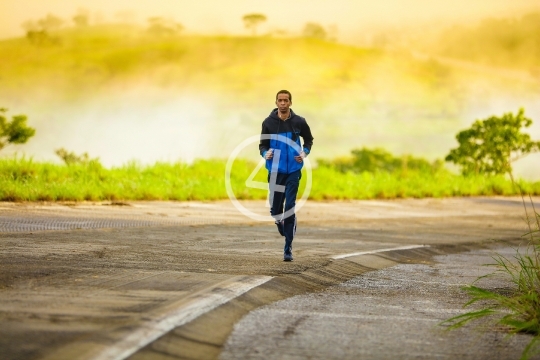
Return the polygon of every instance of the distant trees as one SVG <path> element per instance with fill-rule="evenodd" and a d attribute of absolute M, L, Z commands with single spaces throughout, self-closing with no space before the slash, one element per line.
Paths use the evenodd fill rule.
<path fill-rule="evenodd" d="M 458 147 L 450 151 L 445 160 L 461 166 L 463 174 L 499 174 L 508 173 L 512 176 L 512 163 L 532 152 L 540 151 L 540 142 L 532 141 L 529 134 L 521 132 L 522 128 L 530 127 L 532 120 L 524 116 L 524 110 L 520 109 L 517 114 L 507 113 L 500 117 L 492 116 L 484 120 L 476 120 L 469 129 L 460 132 L 455 136 L 459 143 Z"/>
<path fill-rule="evenodd" d="M 374 173 L 378 172 L 397 173 L 404 173 L 408 171 L 431 173 L 437 172 L 442 168 L 443 162 L 439 160 L 433 162 L 417 157 L 411 155 L 395 156 L 389 152 L 381 148 L 377 148 L 371 149 L 364 147 L 360 149 L 355 149 L 351 151 L 351 156 L 339 158 L 332 160 L 317 159 L 318 166 L 330 167 L 342 172 L 353 172 L 357 173 L 368 172 Z"/>
<path fill-rule="evenodd" d="M 57 38 L 51 37 L 50 33 L 59 29 L 64 24 L 64 20 L 49 13 L 46 17 L 36 20 L 38 21 L 29 20 L 23 23 L 22 26 L 26 31 L 26 35 L 30 42 L 34 44 L 55 43 L 59 42 Z"/>
<path fill-rule="evenodd" d="M 327 37 L 327 32 L 324 27 L 319 24 L 311 22 L 307 22 L 309 23 L 306 23 L 302 31 L 302 35 L 307 38 L 312 38 L 316 39 L 325 40 Z"/>
<path fill-rule="evenodd" d="M 42 29 L 50 32 L 58 30 L 64 24 L 64 20 L 52 14 L 48 14 L 47 16 L 37 21 L 38 26 Z"/>
<path fill-rule="evenodd" d="M 62 19 L 52 14 L 48 14 L 47 16 L 37 20 L 31 20 L 25 21 L 22 25 L 26 32 L 26 36 L 31 43 L 36 45 L 51 44 L 59 44 L 61 39 L 51 34 L 60 29 L 66 22 Z M 73 22 L 76 27 L 87 27 L 90 23 L 90 12 L 85 9 L 79 9 L 77 13 L 72 18 Z"/>
<path fill-rule="evenodd" d="M 252 14 L 248 14 L 244 15 L 242 19 L 246 28 L 251 31 L 254 37 L 257 33 L 257 27 L 262 23 L 266 21 L 267 21 L 267 17 L 263 14 L 253 13 Z"/>
<path fill-rule="evenodd" d="M 22 144 L 27 142 L 29 138 L 35 135 L 35 129 L 30 127 L 26 124 L 28 118 L 24 115 L 17 115 L 12 117 L 12 121 L 8 121 L 5 114 L 8 110 L 4 108 L 0 108 L 0 150 L 9 144 Z"/>
<path fill-rule="evenodd" d="M 161 17 L 152 17 L 148 19 L 149 26 L 147 30 L 150 34 L 157 36 L 175 35 L 181 32 L 184 28 L 182 24 L 178 23 L 172 19 L 169 19 Z"/>
<path fill-rule="evenodd" d="M 79 9 L 77 13 L 72 19 L 76 27 L 85 27 L 89 25 L 90 21 L 90 13 L 88 10 L 84 9 Z"/>

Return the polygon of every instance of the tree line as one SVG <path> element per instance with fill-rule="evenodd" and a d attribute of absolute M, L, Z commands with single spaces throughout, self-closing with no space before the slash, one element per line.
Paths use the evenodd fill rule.
<path fill-rule="evenodd" d="M 26 37 L 32 44 L 41 45 L 47 44 L 52 45 L 60 43 L 60 39 L 53 34 L 64 27 L 71 25 L 77 28 L 84 28 L 91 25 L 91 16 L 90 11 L 81 8 L 69 21 L 50 13 L 43 17 L 36 20 L 28 20 L 23 23 L 22 26 L 26 33 Z M 147 26 L 146 30 L 148 34 L 156 36 L 171 36 L 180 34 L 186 29 L 183 25 L 171 18 L 155 16 L 147 18 Z M 336 41 L 337 26 L 331 26 L 327 28 L 315 22 L 307 22 L 303 27 L 301 31 L 301 36 L 314 39 Z M 245 29 L 253 36 L 257 36 L 259 27 L 269 19 L 265 15 L 258 13 L 251 13 L 243 16 L 242 19 Z M 277 30 L 273 34 L 288 35 L 287 31 Z"/>
<path fill-rule="evenodd" d="M 532 153 L 540 151 L 540 141 L 534 141 L 528 133 L 522 131 L 531 126 L 533 121 L 525 115 L 524 109 L 519 109 L 515 114 L 511 112 L 498 116 L 491 116 L 482 120 L 477 120 L 467 129 L 461 131 L 456 134 L 457 147 L 449 151 L 444 160 L 458 166 L 464 176 L 484 174 L 488 176 L 493 175 L 508 174 L 513 180 L 513 164 L 518 160 Z M 371 149 L 365 148 L 351 150 L 351 157 L 332 160 L 319 160 L 319 165 L 332 167 L 343 172 L 404 172 L 408 171 L 435 172 L 442 168 L 443 163 L 440 159 L 432 162 L 411 155 L 395 156 L 383 149 L 377 148 Z"/>

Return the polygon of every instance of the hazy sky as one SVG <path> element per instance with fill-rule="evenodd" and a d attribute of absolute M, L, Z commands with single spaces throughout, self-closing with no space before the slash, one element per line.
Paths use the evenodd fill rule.
<path fill-rule="evenodd" d="M 117 13 L 124 13 L 124 17 L 131 12 L 131 17 L 141 23 L 151 16 L 164 16 L 171 17 L 184 25 L 187 31 L 205 33 L 210 32 L 245 33 L 241 19 L 245 13 L 256 12 L 265 14 L 268 18 L 265 29 L 283 29 L 292 32 L 299 31 L 307 21 L 314 21 L 326 26 L 337 25 L 340 34 L 355 32 L 369 26 L 377 25 L 381 26 L 433 22 L 479 19 L 488 16 L 500 16 L 520 13 L 527 9 L 540 10 L 540 0 L 457 0 L 449 1 L 421 0 L 265 0 L 136 0 L 0 0 L 0 37 L 22 36 L 23 32 L 20 24 L 26 20 L 40 18 L 50 13 L 69 20 L 81 8 L 90 10 L 95 16 L 98 12 L 105 21 L 112 21 L 118 18 Z"/>

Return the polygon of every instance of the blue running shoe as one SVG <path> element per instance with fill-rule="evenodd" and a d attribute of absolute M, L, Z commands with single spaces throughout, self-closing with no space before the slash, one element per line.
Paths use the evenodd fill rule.
<path fill-rule="evenodd" d="M 284 253 L 284 261 L 291 262 L 289 261 L 293 261 L 293 259 L 292 252 L 286 253 L 288 252 Z"/>

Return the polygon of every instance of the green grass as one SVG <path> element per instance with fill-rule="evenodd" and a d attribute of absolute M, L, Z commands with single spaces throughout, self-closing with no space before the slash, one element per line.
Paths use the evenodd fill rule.
<path fill-rule="evenodd" d="M 129 163 L 120 167 L 106 168 L 97 163 L 66 165 L 34 161 L 27 158 L 0 159 L 0 201 L 107 201 L 130 200 L 173 200 L 180 201 L 229 199 L 225 187 L 225 160 L 196 160 L 193 164 L 177 163 L 158 163 L 146 166 L 135 163 Z M 517 195 L 510 181 L 504 177 L 465 177 L 453 174 L 444 169 L 431 173 L 410 171 L 406 173 L 343 173 L 329 167 L 313 168 L 313 185 L 308 198 L 314 200 L 380 199 L 466 196 Z M 234 162 L 231 174 L 232 189 L 237 199 L 266 199 L 266 191 L 246 187 L 245 182 L 255 167 L 255 163 L 239 160 Z M 522 182 L 521 186 L 531 194 L 540 195 L 540 182 Z M 263 168 L 255 177 L 256 181 L 266 182 L 266 172 Z M 307 177 L 304 169 L 299 196 L 304 192 Z"/>

